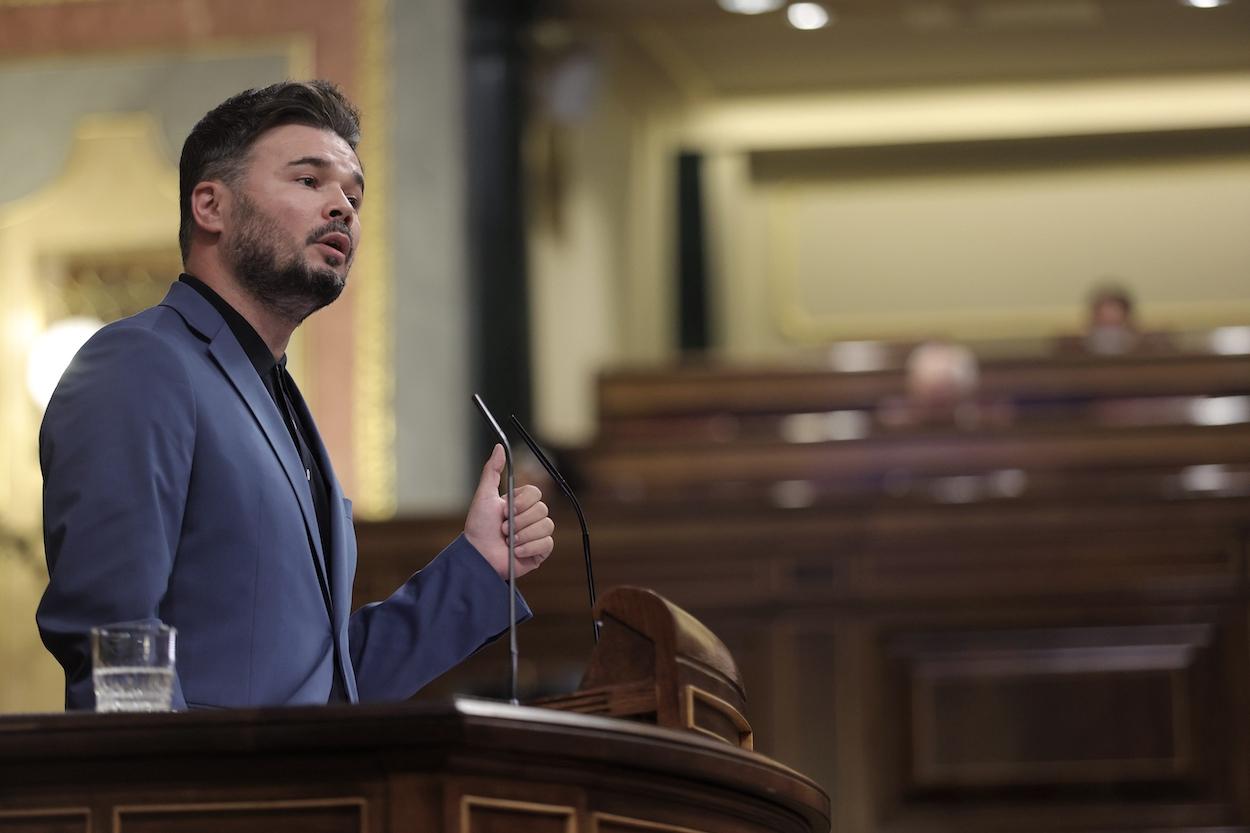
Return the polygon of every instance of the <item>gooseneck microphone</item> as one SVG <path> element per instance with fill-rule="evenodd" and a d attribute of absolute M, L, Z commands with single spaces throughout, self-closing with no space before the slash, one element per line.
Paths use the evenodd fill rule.
<path fill-rule="evenodd" d="M 589 534 L 587 524 L 579 502 L 568 484 L 515 415 L 510 415 L 510 421 L 519 432 L 524 441 L 573 506 L 581 528 L 585 567 L 595 643 L 599 643 L 600 624 L 593 614 L 596 604 L 596 591 L 592 565 Z"/>
<path fill-rule="evenodd" d="M 506 480 L 507 528 L 509 607 L 508 613 L 509 631 L 510 673 L 510 701 L 512 705 L 518 705 L 518 650 L 516 622 L 516 593 L 515 523 L 514 500 L 514 473 L 512 451 L 507 437 L 479 395 L 475 393 L 472 398 L 474 403 L 485 420 L 493 430 L 504 449 L 506 461 Z"/>

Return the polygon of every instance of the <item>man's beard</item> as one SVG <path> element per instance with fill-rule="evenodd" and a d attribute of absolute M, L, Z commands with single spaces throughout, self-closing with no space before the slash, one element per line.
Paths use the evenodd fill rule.
<path fill-rule="evenodd" d="M 308 264 L 299 249 L 284 259 L 279 260 L 279 247 L 284 235 L 274 220 L 266 215 L 245 195 L 238 194 L 237 227 L 225 247 L 225 257 L 241 287 L 252 295 L 274 314 L 297 325 L 314 312 L 336 300 L 345 287 L 345 278 L 331 267 L 315 268 Z M 311 243 L 333 230 L 349 234 L 346 224 L 332 223 L 315 231 L 306 242 Z"/>

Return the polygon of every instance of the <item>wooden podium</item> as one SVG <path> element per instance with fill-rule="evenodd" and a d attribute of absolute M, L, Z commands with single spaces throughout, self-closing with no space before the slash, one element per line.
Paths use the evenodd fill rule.
<path fill-rule="evenodd" d="M 746 694 L 736 663 L 725 645 L 696 618 L 648 588 L 615 587 L 599 600 L 593 613 L 601 628 L 601 638 L 595 648 L 577 692 L 538 700 L 535 705 L 580 713 L 623 718 L 698 733 L 749 750 L 753 748 L 753 731 L 745 716 Z"/>
<path fill-rule="evenodd" d="M 829 799 L 812 781 L 769 759 L 718 740 L 622 720 L 458 698 L 450 704 L 312 707 L 137 715 L 62 714 L 0 718 L 0 832 L 5 833 L 385 833 L 676 833 L 713 832 L 825 833 L 829 828 Z"/>
<path fill-rule="evenodd" d="M 745 696 L 733 658 L 716 637 L 690 615 L 648 590 L 616 587 L 595 608 L 605 627 L 580 691 L 537 708 L 458 698 L 449 704 L 281 708 L 141 715 L 76 713 L 0 719 L 0 833 L 451 833 L 826 833 L 830 825 L 829 799 L 810 779 L 750 750 L 751 728 L 742 714 Z"/>

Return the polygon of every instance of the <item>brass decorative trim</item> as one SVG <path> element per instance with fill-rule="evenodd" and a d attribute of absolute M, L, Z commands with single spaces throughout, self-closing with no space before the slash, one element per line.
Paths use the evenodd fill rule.
<path fill-rule="evenodd" d="M 396 488 L 394 388 L 391 309 L 393 260 L 390 242 L 396 230 L 390 226 L 389 205 L 391 179 L 389 129 L 383 115 L 391 112 L 387 92 L 388 0 L 364 0 L 360 26 L 361 76 L 360 106 L 365 120 L 373 119 L 369 129 L 363 131 L 362 157 L 367 159 L 369 187 L 368 223 L 380 231 L 375 238 L 381 242 L 362 248 L 360 270 L 368 279 L 356 284 L 353 426 L 356 493 L 354 501 L 358 517 L 381 518 L 393 516 L 396 509 Z"/>
<path fill-rule="evenodd" d="M 0 821 L 7 819 L 23 819 L 83 817 L 85 833 L 92 833 L 92 817 L 90 808 L 74 806 L 63 808 L 39 808 L 20 810 L 0 810 Z"/>
<path fill-rule="evenodd" d="M 646 820 L 638 819 L 606 813 L 596 812 L 591 815 L 591 833 L 600 833 L 600 824 L 604 822 L 620 827 L 641 831 L 657 831 L 661 833 L 707 833 L 693 828 Z"/>
<path fill-rule="evenodd" d="M 565 819 L 564 833 L 577 833 L 576 808 L 564 805 L 556 805 L 472 795 L 462 795 L 460 801 L 459 826 L 461 833 L 470 833 L 471 811 L 475 808 L 493 809 L 547 816 Z"/>
<path fill-rule="evenodd" d="M 753 751 L 753 732 L 749 722 L 733 705 L 721 698 L 691 684 L 687 684 L 682 688 L 683 699 L 684 725 L 689 730 L 706 735 L 719 741 L 728 742 L 725 738 L 695 723 L 695 712 L 696 701 L 704 703 L 730 719 L 739 734 L 738 747 L 749 751 Z"/>
<path fill-rule="evenodd" d="M 112 833 L 121 833 L 121 818 L 123 814 L 135 815 L 176 812 L 224 812 L 254 810 L 312 809 L 323 808 L 357 807 L 360 813 L 360 831 L 370 830 L 367 798 L 342 798 L 270 800 L 226 802 L 198 802 L 113 806 Z"/>

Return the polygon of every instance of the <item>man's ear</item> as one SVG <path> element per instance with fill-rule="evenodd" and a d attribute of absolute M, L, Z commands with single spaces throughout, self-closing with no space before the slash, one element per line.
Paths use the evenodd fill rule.
<path fill-rule="evenodd" d="M 225 228 L 225 215 L 228 210 L 229 190 L 221 180 L 208 180 L 199 182 L 192 191 L 190 202 L 191 215 L 195 225 L 207 233 L 220 234 Z"/>

